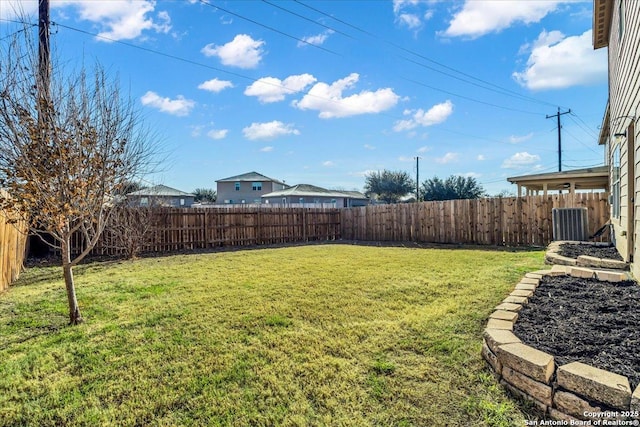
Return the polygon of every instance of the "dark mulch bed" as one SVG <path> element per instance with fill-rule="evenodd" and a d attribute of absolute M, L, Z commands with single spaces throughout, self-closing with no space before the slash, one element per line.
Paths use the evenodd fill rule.
<path fill-rule="evenodd" d="M 561 365 L 577 361 L 629 377 L 633 392 L 640 382 L 640 287 L 634 280 L 615 283 L 599 281 L 595 279 L 584 279 L 567 276 L 544 276 L 530 301 L 522 309 L 514 326 L 514 333 L 526 344 L 555 356 L 556 364 Z"/>
<path fill-rule="evenodd" d="M 620 255 L 615 247 L 611 246 L 606 246 L 606 247 L 587 244 L 575 243 L 565 243 L 560 245 L 559 255 L 571 258 L 576 258 L 581 255 L 593 256 L 593 257 L 623 261 L 623 259 Z"/>

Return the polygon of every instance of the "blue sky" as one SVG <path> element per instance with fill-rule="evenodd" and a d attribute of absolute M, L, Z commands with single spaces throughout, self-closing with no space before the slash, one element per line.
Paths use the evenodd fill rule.
<path fill-rule="evenodd" d="M 490 194 L 515 190 L 506 177 L 558 170 L 556 120 L 545 117 L 569 109 L 573 112 L 562 116 L 563 170 L 603 164 L 603 150 L 596 142 L 607 99 L 607 49 L 593 50 L 591 43 L 592 1 L 570 1 L 298 0 L 171 1 L 131 0 L 51 1 L 52 39 L 61 58 L 71 63 L 98 61 L 117 76 L 141 109 L 146 124 L 155 129 L 169 159 L 162 172 L 148 179 L 186 191 L 215 187 L 215 180 L 255 170 L 290 184 L 307 183 L 329 188 L 362 189 L 366 172 L 387 169 L 416 173 L 415 157 L 420 157 L 420 181 L 435 176 L 444 178 L 452 174 L 475 177 Z M 37 1 L 0 0 L 0 39 L 11 31 L 16 3 L 36 20 Z"/>

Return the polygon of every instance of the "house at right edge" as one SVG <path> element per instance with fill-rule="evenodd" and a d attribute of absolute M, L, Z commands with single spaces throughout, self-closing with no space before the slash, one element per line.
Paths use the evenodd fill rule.
<path fill-rule="evenodd" d="M 608 100 L 599 137 L 599 144 L 605 145 L 605 157 L 609 169 L 612 235 L 616 247 L 625 260 L 632 263 L 632 271 L 635 277 L 640 277 L 640 187 L 640 151 L 637 141 L 639 137 L 637 120 L 640 113 L 640 0 L 593 0 L 593 43 L 594 49 L 608 48 L 609 91 Z"/>

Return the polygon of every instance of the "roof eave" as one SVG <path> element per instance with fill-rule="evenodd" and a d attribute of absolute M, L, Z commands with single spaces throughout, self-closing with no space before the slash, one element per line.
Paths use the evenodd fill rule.
<path fill-rule="evenodd" d="M 608 101 L 605 110 L 605 112 L 601 126 L 598 138 L 598 145 L 605 145 L 609 137 L 610 117 L 610 111 L 609 104 Z"/>
<path fill-rule="evenodd" d="M 595 50 L 603 47 L 607 47 L 609 42 L 609 36 L 611 24 L 612 10 L 612 6 L 613 2 L 610 0 L 593 0 L 593 29 L 592 33 L 593 37 L 593 46 Z"/>

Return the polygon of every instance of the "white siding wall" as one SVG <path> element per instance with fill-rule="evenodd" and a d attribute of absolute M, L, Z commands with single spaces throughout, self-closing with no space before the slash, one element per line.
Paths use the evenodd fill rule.
<path fill-rule="evenodd" d="M 610 113 L 610 150 L 615 149 L 616 141 L 613 135 L 626 132 L 632 121 L 631 117 L 637 117 L 640 104 L 640 4 L 637 0 L 615 0 L 614 2 L 609 40 L 609 91 Z M 640 151 L 637 143 L 631 145 L 630 141 L 638 141 L 638 130 L 640 126 L 635 126 L 634 133 L 621 141 L 620 153 L 621 179 L 620 193 L 621 201 L 621 211 L 620 218 L 612 218 L 615 231 L 616 246 L 623 256 L 630 254 L 630 237 L 634 237 L 633 252 L 640 247 L 638 235 L 640 231 Z M 621 38 L 619 30 L 621 1 L 624 9 L 623 32 Z M 640 262 L 634 270 L 635 277 L 640 277 Z"/>

